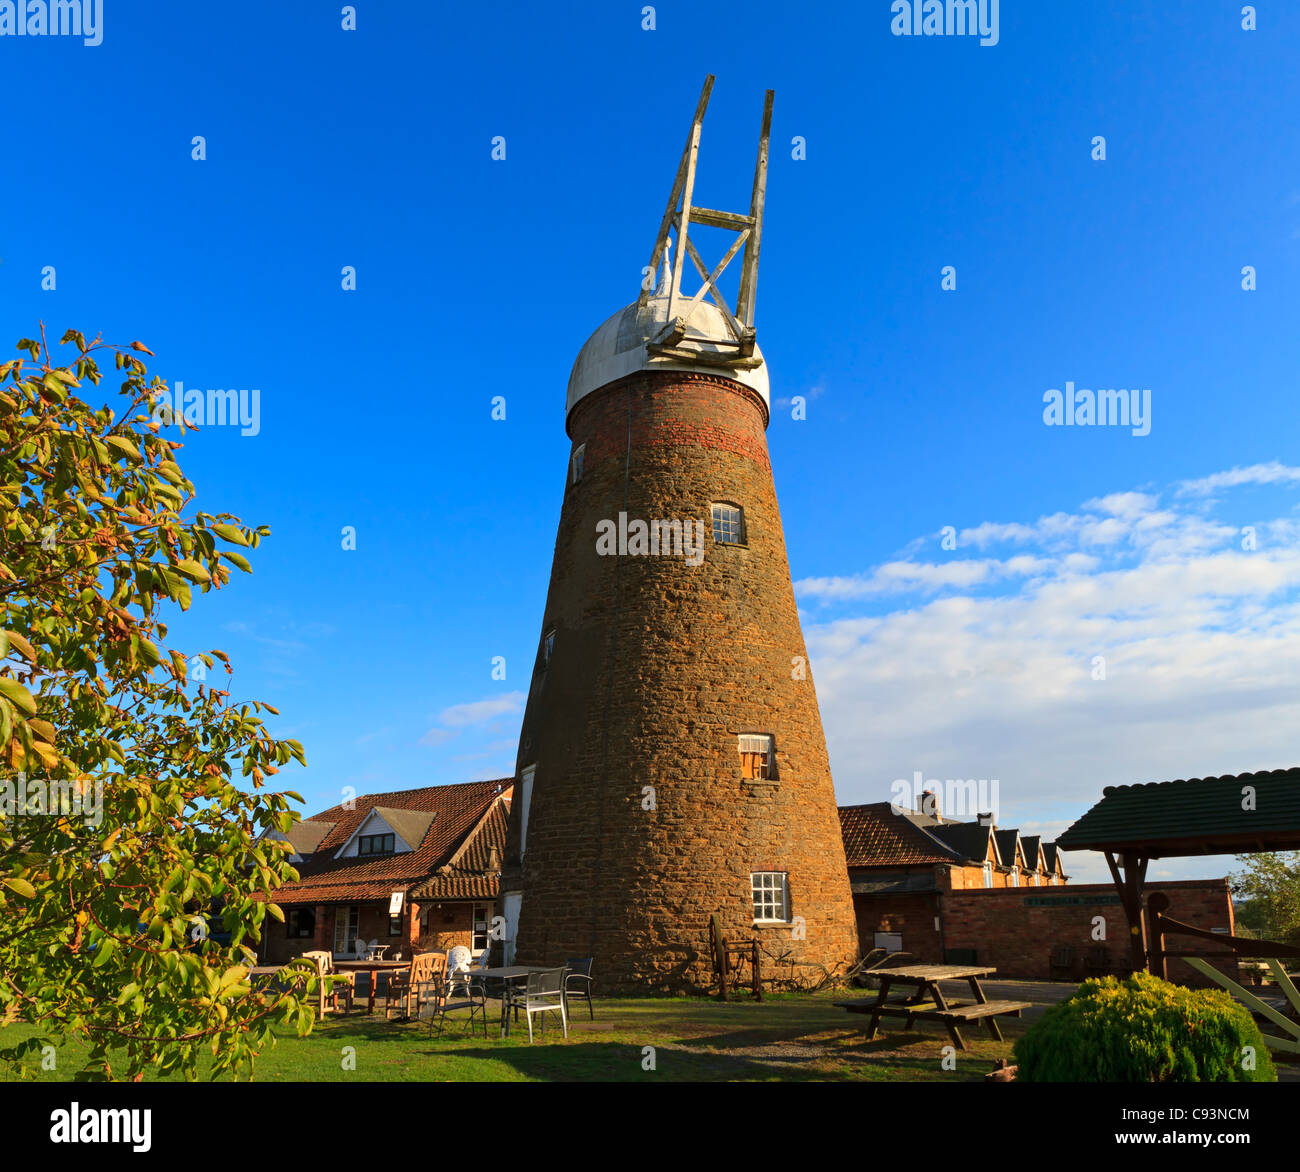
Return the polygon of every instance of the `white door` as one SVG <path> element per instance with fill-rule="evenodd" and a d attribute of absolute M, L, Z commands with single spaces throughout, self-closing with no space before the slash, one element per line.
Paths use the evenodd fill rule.
<path fill-rule="evenodd" d="M 358 935 L 359 921 L 359 908 L 354 906 L 340 908 L 336 911 L 333 955 L 337 957 L 352 957 L 355 953 L 355 943 Z"/>
<path fill-rule="evenodd" d="M 522 892 L 506 892 L 503 898 L 503 905 L 505 921 L 504 964 L 508 966 L 514 963 L 515 953 L 515 945 L 522 901 Z"/>

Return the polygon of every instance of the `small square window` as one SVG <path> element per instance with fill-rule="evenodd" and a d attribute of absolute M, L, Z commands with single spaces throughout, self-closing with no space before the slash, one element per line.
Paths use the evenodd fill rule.
<path fill-rule="evenodd" d="M 754 921 L 762 922 L 788 922 L 789 916 L 787 874 L 782 872 L 760 872 L 751 874 Z"/>
<path fill-rule="evenodd" d="M 573 452 L 571 458 L 571 483 L 575 485 L 582 481 L 584 469 L 585 451 L 585 444 L 578 446 Z"/>
<path fill-rule="evenodd" d="M 766 734 L 741 734 L 738 739 L 738 746 L 741 757 L 742 777 L 748 780 L 767 780 L 775 778 L 772 737 Z"/>
<path fill-rule="evenodd" d="M 712 524 L 715 543 L 726 544 L 742 544 L 745 540 L 743 510 L 738 506 L 727 504 L 713 504 L 712 509 Z"/>

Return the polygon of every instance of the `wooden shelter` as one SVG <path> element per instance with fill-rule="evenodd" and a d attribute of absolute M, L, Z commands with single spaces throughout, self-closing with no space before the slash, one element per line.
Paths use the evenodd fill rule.
<path fill-rule="evenodd" d="M 1111 787 L 1103 790 L 1103 798 L 1057 840 L 1061 848 L 1069 850 L 1093 849 L 1104 853 L 1128 921 L 1132 968 L 1167 977 L 1166 959 L 1176 956 L 1226 989 L 1295 1038 L 1265 1038 L 1272 1047 L 1300 1053 L 1300 1028 L 1208 964 L 1209 959 L 1249 956 L 1266 959 L 1286 999 L 1300 1012 L 1300 997 L 1278 958 L 1300 958 L 1300 949 L 1280 943 L 1207 933 L 1168 916 L 1169 900 L 1158 893 L 1142 904 L 1147 871 L 1151 859 L 1300 849 L 1300 768 L 1207 778 Z M 1219 952 L 1172 950 L 1166 942 L 1166 936 L 1185 936 L 1219 945 Z"/>

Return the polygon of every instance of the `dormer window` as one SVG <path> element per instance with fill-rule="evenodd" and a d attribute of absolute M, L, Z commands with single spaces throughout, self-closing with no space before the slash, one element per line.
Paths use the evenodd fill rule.
<path fill-rule="evenodd" d="M 357 842 L 357 856 L 368 856 L 389 855 L 395 853 L 395 835 L 391 833 L 383 834 L 359 835 Z"/>
<path fill-rule="evenodd" d="M 585 443 L 575 448 L 571 457 L 571 484 L 576 485 L 580 483 L 583 477 L 585 452 Z"/>
<path fill-rule="evenodd" d="M 725 503 L 714 503 L 711 507 L 713 535 L 717 544 L 744 544 L 745 538 L 743 510 L 739 505 Z"/>

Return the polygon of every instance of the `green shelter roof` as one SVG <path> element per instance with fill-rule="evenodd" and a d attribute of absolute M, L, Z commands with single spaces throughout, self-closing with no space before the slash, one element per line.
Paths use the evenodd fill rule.
<path fill-rule="evenodd" d="M 1300 849 L 1300 767 L 1236 775 L 1108 787 L 1103 790 L 1103 798 L 1057 839 L 1061 849 L 1131 850 L 1153 858 Z"/>

